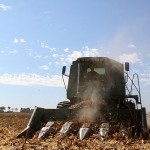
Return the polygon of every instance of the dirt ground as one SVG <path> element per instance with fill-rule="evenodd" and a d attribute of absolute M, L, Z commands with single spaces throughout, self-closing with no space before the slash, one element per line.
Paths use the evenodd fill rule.
<path fill-rule="evenodd" d="M 81 150 L 79 149 L 86 150 L 90 150 L 88 149 L 95 150 L 131 150 L 135 149 L 137 150 L 146 149 L 146 150 L 150 149 L 150 140 L 136 139 L 134 139 L 127 137 L 124 140 L 119 137 L 119 134 L 115 134 L 111 139 L 108 139 L 104 141 L 100 141 L 99 136 L 97 135 L 92 135 L 90 138 L 80 141 L 77 136 L 72 135 L 64 137 L 60 139 L 57 138 L 53 135 L 49 135 L 49 137 L 42 140 L 38 139 L 38 133 L 36 133 L 34 137 L 30 139 L 26 139 L 25 137 L 18 139 L 14 138 L 21 130 L 25 128 L 29 120 L 31 114 L 23 113 L 0 113 L 0 150 L 21 150 L 19 149 L 26 150 Z"/>

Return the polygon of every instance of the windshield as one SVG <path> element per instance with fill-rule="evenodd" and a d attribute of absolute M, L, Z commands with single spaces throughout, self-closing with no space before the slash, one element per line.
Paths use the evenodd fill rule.
<path fill-rule="evenodd" d="M 83 87 L 87 86 L 88 81 L 89 82 L 93 83 L 92 82 L 94 83 L 96 81 L 98 83 L 102 82 L 102 81 L 104 82 L 106 78 L 106 70 L 104 64 L 100 63 L 87 63 L 83 62 L 85 63 L 80 63 L 78 79 L 78 85 L 80 88 Z"/>
<path fill-rule="evenodd" d="M 104 64 L 102 62 L 100 63 L 87 63 L 83 62 L 85 63 L 80 63 L 80 78 L 82 78 L 91 72 L 93 72 L 93 77 L 94 75 L 94 71 L 96 76 L 96 74 L 100 76 L 101 76 L 101 77 L 106 75 L 106 72 Z"/>
<path fill-rule="evenodd" d="M 94 71 L 100 75 L 105 75 L 105 68 L 97 68 L 97 67 L 93 69 Z M 87 68 L 87 73 L 91 72 L 91 68 Z"/>
<path fill-rule="evenodd" d="M 96 63 L 89 63 L 83 62 L 85 63 L 80 63 L 78 67 L 78 73 L 79 71 L 78 78 L 77 91 L 83 96 L 85 96 L 84 99 L 88 99 L 89 97 L 89 93 L 93 93 L 93 91 L 100 93 L 100 92 L 104 87 L 106 84 L 105 85 L 106 79 L 106 75 L 107 71 L 106 70 L 105 65 L 100 62 Z"/>

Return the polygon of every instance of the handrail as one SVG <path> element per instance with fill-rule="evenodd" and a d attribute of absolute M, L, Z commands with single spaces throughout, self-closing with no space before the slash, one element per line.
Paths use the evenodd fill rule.
<path fill-rule="evenodd" d="M 141 95 L 140 90 L 139 77 L 137 73 L 134 73 L 133 76 L 133 81 L 135 76 L 137 77 L 138 86 L 138 90 L 137 90 L 139 94 L 139 99 L 141 103 Z M 131 84 L 131 86 L 132 86 L 132 85 Z M 132 87 L 131 88 L 132 90 Z"/>
<path fill-rule="evenodd" d="M 129 76 L 127 72 L 125 72 L 125 73 L 127 77 L 127 81 L 125 82 L 126 90 L 128 91 L 129 95 L 132 95 L 133 87 L 134 85 L 134 87 L 138 93 L 139 99 L 140 104 L 141 102 L 141 94 L 140 90 L 139 77 L 137 73 L 134 73 L 132 77 L 132 78 Z M 131 85 L 130 90 L 127 85 L 128 81 L 131 81 Z M 136 76 L 137 82 L 138 85 L 135 85 L 134 80 L 135 80 L 135 76 Z M 141 106 L 142 108 L 142 103 Z M 137 88 L 137 86 L 138 86 L 138 87 Z"/>

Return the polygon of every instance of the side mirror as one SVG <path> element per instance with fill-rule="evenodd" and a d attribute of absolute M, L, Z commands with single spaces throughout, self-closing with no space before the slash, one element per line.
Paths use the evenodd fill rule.
<path fill-rule="evenodd" d="M 62 75 L 64 75 L 66 70 L 66 66 L 63 66 L 62 71 Z"/>
<path fill-rule="evenodd" d="M 129 62 L 125 62 L 125 70 L 128 71 L 129 71 Z"/>

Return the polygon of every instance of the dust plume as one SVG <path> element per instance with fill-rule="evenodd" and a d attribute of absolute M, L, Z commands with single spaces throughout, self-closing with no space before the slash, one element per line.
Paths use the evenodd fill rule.
<path fill-rule="evenodd" d="M 110 59 L 108 64 L 106 62 L 106 68 L 109 68 L 110 71 L 106 78 L 104 77 L 101 79 L 97 80 L 87 81 L 86 85 L 86 89 L 84 91 L 83 96 L 84 104 L 82 101 L 82 106 L 80 112 L 79 111 L 80 120 L 85 120 L 94 122 L 95 121 L 98 119 L 105 121 L 105 113 L 109 108 L 116 107 L 119 102 L 119 100 L 112 97 L 114 93 L 114 95 L 120 93 L 120 94 L 124 91 L 120 92 L 120 89 L 117 88 L 116 84 L 122 84 L 120 83 L 116 83 L 118 77 L 122 77 L 123 78 L 119 80 L 122 81 L 124 81 L 124 69 L 122 65 Z M 115 74 L 112 73 L 117 72 L 118 76 L 116 78 Z M 121 90 L 123 90 L 122 88 Z"/>
<path fill-rule="evenodd" d="M 106 104 L 103 98 L 104 93 L 102 93 L 102 87 L 103 87 L 102 83 L 96 82 L 97 81 L 91 82 L 90 81 L 88 82 L 86 87 L 87 87 L 83 95 L 83 99 L 85 100 L 85 104 L 84 102 L 82 109 L 79 112 L 80 120 L 83 121 L 88 121 L 93 122 L 97 120 L 97 118 L 101 118 L 103 117 L 101 113 L 101 109 L 103 106 L 104 108 Z"/>

